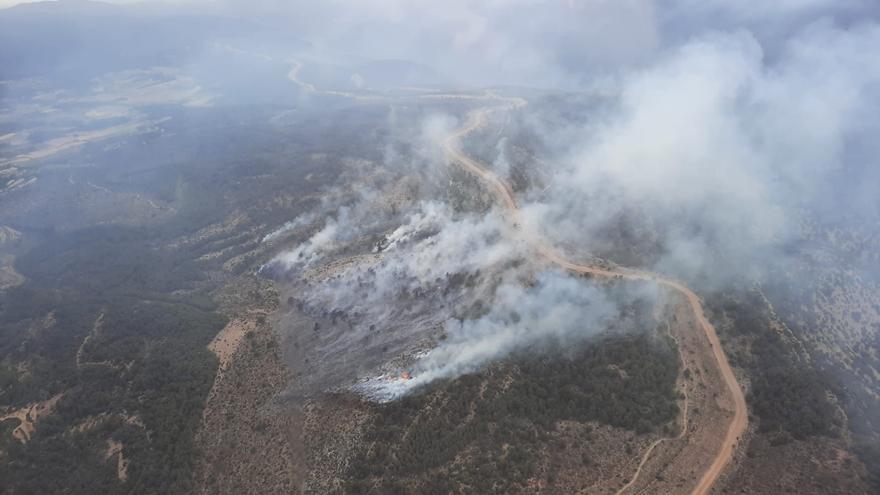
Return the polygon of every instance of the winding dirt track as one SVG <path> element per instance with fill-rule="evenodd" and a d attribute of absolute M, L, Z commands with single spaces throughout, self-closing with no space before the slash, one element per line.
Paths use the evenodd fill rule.
<path fill-rule="evenodd" d="M 655 440 L 646 450 L 641 458 L 636 470 L 628 482 L 617 491 L 614 495 L 621 495 L 628 491 L 638 480 L 642 470 L 656 447 L 667 440 L 677 440 L 682 438 L 687 435 L 688 429 L 689 400 L 686 387 L 683 387 L 682 392 L 684 395 L 681 425 L 678 435 L 671 438 L 665 437 Z M 676 338 L 672 335 L 669 323 L 667 322 L 667 334 L 675 341 L 678 351 L 679 357 L 682 363 L 685 363 L 681 345 Z"/>
<path fill-rule="evenodd" d="M 472 112 L 466 122 L 447 137 L 443 143 L 444 150 L 455 164 L 481 179 L 495 198 L 504 208 L 519 235 L 531 245 L 537 255 L 548 262 L 572 273 L 608 278 L 648 281 L 670 288 L 684 296 L 712 347 L 713 355 L 734 403 L 733 417 L 728 427 L 722 444 L 711 464 L 692 491 L 692 495 L 703 495 L 709 492 L 733 456 L 737 441 L 747 428 L 748 420 L 745 397 L 722 348 L 715 329 L 705 316 L 702 304 L 698 296 L 681 282 L 650 272 L 621 267 L 605 268 L 601 266 L 573 262 L 524 223 L 513 191 L 507 182 L 492 172 L 490 168 L 464 153 L 460 146 L 461 139 L 486 124 L 490 113 L 500 109 L 512 110 L 528 104 L 521 98 L 505 97 L 489 93 L 483 95 L 453 94 L 430 94 L 413 96 L 417 98 L 450 98 L 492 100 L 497 104 L 480 108 Z M 288 78 L 308 91 L 358 100 L 381 101 L 393 99 L 385 96 L 366 96 L 346 92 L 321 90 L 299 78 L 299 73 L 302 68 L 301 62 L 295 62 Z M 651 444 L 643 456 L 633 477 L 617 493 L 622 493 L 634 485 L 652 452 L 664 439 L 660 439 Z M 686 418 L 679 438 L 686 434 L 687 424 Z"/>
<path fill-rule="evenodd" d="M 716 362 L 734 402 L 734 415 L 729 425 L 723 442 L 710 467 L 706 470 L 693 490 L 691 495 L 702 495 L 708 493 L 726 466 L 732 459 L 737 440 L 745 432 L 748 422 L 745 397 L 722 348 L 715 329 L 705 316 L 702 304 L 698 296 L 681 282 L 649 272 L 624 268 L 604 268 L 596 265 L 582 264 L 571 261 L 523 223 L 518 205 L 511 187 L 487 167 L 463 152 L 459 144 L 463 137 L 483 126 L 487 121 L 489 113 L 498 108 L 516 108 L 524 105 L 526 101 L 519 99 L 510 99 L 494 96 L 503 105 L 482 108 L 473 112 L 467 122 L 448 136 L 443 144 L 445 150 L 454 162 L 483 181 L 499 203 L 503 205 L 510 219 L 522 236 L 534 249 L 537 255 L 549 262 L 572 273 L 611 278 L 648 281 L 663 285 L 680 293 L 685 297 L 711 345 Z M 646 461 L 661 439 L 652 444 L 643 457 L 634 476 L 618 493 L 622 493 L 635 483 Z"/>

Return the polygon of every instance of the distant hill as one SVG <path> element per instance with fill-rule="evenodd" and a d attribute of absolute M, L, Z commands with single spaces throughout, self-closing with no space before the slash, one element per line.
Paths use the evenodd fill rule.
<path fill-rule="evenodd" d="M 178 13 L 170 14 L 154 6 L 122 6 L 86 0 L 64 0 L 55 2 L 42 2 L 23 4 L 0 11 L 0 79 L 54 76 L 77 79 L 89 79 L 104 72 L 164 65 L 176 66 L 197 58 L 208 43 L 218 39 L 246 37 L 253 39 L 259 37 L 272 38 L 293 48 L 309 47 L 307 42 L 276 30 L 268 30 L 254 23 L 215 16 Z"/>

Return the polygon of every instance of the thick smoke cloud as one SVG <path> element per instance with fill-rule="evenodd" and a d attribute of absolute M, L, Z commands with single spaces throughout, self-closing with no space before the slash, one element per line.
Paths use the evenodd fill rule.
<path fill-rule="evenodd" d="M 453 378 L 525 349 L 549 351 L 577 347 L 622 320 L 621 303 L 642 300 L 656 305 L 661 295 L 652 287 L 612 294 L 599 285 L 534 263 L 527 244 L 519 241 L 506 220 L 494 210 L 486 214 L 455 213 L 443 202 L 420 202 L 399 226 L 384 235 L 374 254 L 350 263 L 332 265 L 342 245 L 332 242 L 343 232 L 359 232 L 359 217 L 348 214 L 337 217 L 291 251 L 280 254 L 273 263 L 304 282 L 300 296 L 307 311 L 341 316 L 348 324 L 322 331 L 321 341 L 308 352 L 317 369 L 310 370 L 310 375 L 323 379 L 319 385 L 333 387 L 351 383 L 351 375 L 330 383 L 326 379 L 333 369 L 351 369 L 351 362 L 360 364 L 356 389 L 375 400 L 391 400 L 439 380 Z M 414 356 L 410 380 L 399 379 L 399 365 L 385 366 L 402 354 Z M 443 336 L 434 349 L 412 345 L 427 337 L 434 340 Z"/>
<path fill-rule="evenodd" d="M 578 0 L 556 1 L 526 0 L 453 0 L 442 2 L 423 0 L 332 0 L 323 2 L 264 0 L 258 2 L 185 0 L 177 2 L 178 8 L 232 14 L 296 34 L 322 50 L 325 57 L 367 60 L 395 59 L 412 61 L 435 69 L 446 82 L 474 85 L 516 85 L 553 88 L 573 87 L 651 63 L 657 56 L 707 32 L 744 30 L 756 37 L 766 52 L 772 54 L 799 28 L 825 18 L 846 25 L 880 14 L 880 8 L 871 0 L 698 1 L 694 0 Z"/>
<path fill-rule="evenodd" d="M 249 6 L 247 13 L 233 1 L 226 8 L 243 15 L 254 15 L 253 11 L 273 14 L 278 23 L 294 30 L 328 52 L 367 59 L 401 59 L 420 63 L 435 69 L 445 80 L 472 85 L 499 84 L 520 84 L 557 86 L 579 76 L 586 66 L 607 66 L 642 61 L 657 48 L 658 38 L 655 9 L 651 2 L 641 0 L 570 2 L 542 2 L 533 0 L 493 1 L 456 0 L 445 2 L 387 0 L 337 1 L 325 2 L 261 2 L 257 8 Z"/>
<path fill-rule="evenodd" d="M 519 276 L 517 266 L 525 270 L 524 246 L 510 240 L 507 222 L 496 212 L 480 215 L 454 212 L 444 203 L 424 201 L 416 205 L 374 243 L 372 253 L 350 256 L 351 241 L 339 241 L 364 234 L 361 218 L 377 212 L 359 214 L 367 208 L 354 208 L 325 222 L 313 235 L 290 251 L 281 253 L 266 269 L 289 281 L 288 290 L 297 299 L 300 310 L 319 322 L 314 331 L 294 336 L 298 351 L 308 358 L 308 369 L 300 369 L 299 393 L 310 393 L 352 385 L 358 378 L 376 375 L 391 362 L 423 351 L 439 337 L 447 321 L 466 313 L 480 300 L 490 305 L 496 285 Z"/>
<path fill-rule="evenodd" d="M 624 78 L 614 108 L 573 126 L 581 131 L 566 130 L 564 137 L 581 136 L 574 143 L 553 141 L 556 130 L 539 125 L 533 129 L 565 154 L 557 157 L 553 191 L 531 207 L 528 216 L 545 228 L 550 236 L 593 252 L 609 248 L 602 232 L 633 210 L 651 220 L 647 227 L 661 234 L 665 253 L 657 262 L 659 269 L 687 276 L 711 274 L 716 282 L 732 275 L 759 274 L 762 266 L 780 261 L 779 250 L 798 235 L 804 211 L 840 210 L 851 197 L 838 198 L 827 185 L 848 172 L 867 179 L 877 167 L 872 139 L 863 132 L 868 109 L 879 109 L 880 64 L 870 51 L 880 44 L 880 27 L 870 22 L 845 31 L 825 21 L 807 27 L 786 43 L 777 61 L 768 64 L 761 45 L 749 32 L 717 33 L 689 41 L 655 63 Z M 868 208 L 871 203 L 857 187 L 853 191 Z"/>
<path fill-rule="evenodd" d="M 606 329 L 612 320 L 619 317 L 618 303 L 610 298 L 608 294 L 595 286 L 557 271 L 545 271 L 529 286 L 514 282 L 505 283 L 497 287 L 488 313 L 476 319 L 462 320 L 451 319 L 446 322 L 446 338 L 439 346 L 423 355 L 414 365 L 411 378 L 407 380 L 381 377 L 362 382 L 357 387 L 377 400 L 390 400 L 438 380 L 457 377 L 463 374 L 476 371 L 491 362 L 506 357 L 512 353 L 529 349 L 533 351 L 555 345 L 560 348 L 581 344 Z"/>
<path fill-rule="evenodd" d="M 481 71 L 486 68 L 505 81 L 529 80 L 536 85 L 600 88 L 594 110 L 554 120 L 533 105 L 521 111 L 527 131 L 552 152 L 541 161 L 550 178 L 537 189 L 523 192 L 525 221 L 576 256 L 614 253 L 626 241 L 614 236 L 615 228 L 624 222 L 648 248 L 632 262 L 699 283 L 701 288 L 718 288 L 735 280 L 758 281 L 767 268 L 787 264 L 787 247 L 801 238 L 804 219 L 878 209 L 869 184 L 876 176 L 876 147 L 870 131 L 879 102 L 880 63 L 871 53 L 880 43 L 880 26 L 869 20 L 856 21 L 859 14 L 871 14 L 873 7 L 862 2 L 831 3 L 817 0 L 774 4 L 708 2 L 697 7 L 686 1 L 668 3 L 661 9 L 651 2 L 591 2 L 552 8 L 519 1 L 511 9 L 520 13 L 535 9 L 534 26 L 526 29 L 492 2 L 479 6 L 460 1 L 413 27 L 431 34 L 436 29 L 451 37 L 436 46 L 406 45 L 422 54 L 444 52 L 431 62 L 476 75 L 471 84 L 491 84 Z M 556 339 L 587 336 L 614 312 L 615 304 L 599 292 L 557 273 L 544 274 L 529 288 L 521 277 L 499 274 L 500 285 L 483 289 L 490 312 L 475 319 L 453 320 L 456 309 L 443 313 L 447 341 L 414 364 L 414 380 L 368 381 L 377 396 L 392 397 L 431 381 L 468 372 L 523 348 Z M 388 321 L 401 295 L 442 286 L 448 274 L 471 273 L 528 258 L 527 249 L 504 240 L 504 222 L 493 214 L 486 218 L 458 217 L 437 203 L 425 203 L 386 238 L 380 264 L 348 273 L 314 291 L 328 308 L 347 308 L 376 322 Z M 565 39 L 565 22 L 556 38 L 541 35 L 557 18 L 587 10 L 616 28 L 638 26 L 638 36 L 624 42 L 585 23 L 577 40 Z M 420 163 L 443 167 L 446 157 L 436 145 L 455 127 L 450 119 L 431 117 L 411 139 Z M 333 221 L 304 244 L 278 258 L 289 265 L 314 263 L 328 240 L 342 232 Z M 375 26 L 413 21 L 412 4 L 390 2 L 391 9 L 367 16 L 366 25 Z M 350 45 L 372 29 L 358 30 L 342 21 L 326 34 L 325 44 Z M 513 171 L 509 140 L 502 137 L 490 151 L 497 174 L 507 175 Z M 353 43 L 369 53 L 385 53 L 382 38 L 366 44 Z M 595 36 L 616 49 L 593 54 L 589 36 Z M 371 288 L 359 296 L 348 290 L 354 277 Z M 388 147 L 386 162 L 404 164 L 409 160 Z M 501 67 L 484 62 L 491 57 L 517 62 Z M 443 58 L 461 49 L 469 53 L 453 62 Z M 516 42 L 504 39 L 507 32 L 521 35 Z M 413 37 L 406 29 L 391 36 Z M 638 12 L 634 18 L 614 12 Z"/>
<path fill-rule="evenodd" d="M 148 16 L 166 12 L 202 16 L 235 17 L 239 25 L 258 28 L 260 33 L 280 34 L 287 44 L 287 58 L 292 56 L 302 47 L 291 44 L 295 38 L 315 49 L 315 59 L 331 65 L 383 60 L 404 60 L 436 72 L 438 81 L 463 85 L 515 85 L 555 89 L 580 87 L 642 67 L 691 39 L 716 31 L 748 31 L 773 58 L 785 41 L 804 26 L 824 19 L 848 27 L 866 19 L 876 19 L 880 9 L 874 0 L 699 1 L 695 0 L 453 0 L 442 2 L 423 0 L 333 0 L 318 2 L 303 0 L 262 0 L 250 3 L 233 0 L 180 0 L 165 2 L 147 0 L 128 7 L 131 13 Z M 356 73 L 348 73 L 346 79 L 353 78 L 352 88 L 371 83 Z M 285 57 L 283 45 L 274 55 Z M 234 34 L 236 43 L 244 39 Z"/>
<path fill-rule="evenodd" d="M 350 264 L 323 276 L 310 271 L 318 265 L 333 259 L 337 250 L 346 247 L 344 242 L 364 232 L 362 216 L 352 214 L 353 209 L 346 208 L 344 214 L 328 219 L 324 226 L 298 246 L 277 256 L 269 266 L 312 276 L 303 296 L 314 307 L 330 311 L 339 310 L 357 316 L 361 327 L 386 323 L 393 313 L 407 313 L 396 308 L 402 299 L 436 291 L 445 291 L 434 295 L 431 301 L 412 300 L 410 304 L 427 304 L 439 309 L 444 301 L 451 304 L 460 296 L 459 292 L 446 290 L 452 276 L 463 274 L 472 274 L 499 268 L 524 257 L 525 246 L 511 241 L 504 231 L 509 228 L 502 217 L 494 212 L 485 215 L 455 214 L 446 204 L 435 202 L 420 202 L 374 249 L 379 251 L 365 263 Z"/>

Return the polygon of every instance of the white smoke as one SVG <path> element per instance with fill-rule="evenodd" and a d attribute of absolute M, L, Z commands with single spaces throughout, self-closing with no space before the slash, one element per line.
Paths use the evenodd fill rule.
<path fill-rule="evenodd" d="M 594 74 L 603 84 L 594 113 L 565 108 L 566 97 L 548 105 L 568 120 L 532 116 L 530 129 L 549 153 L 538 158 L 553 165 L 550 191 L 523 207 L 523 222 L 541 227 L 552 243 L 582 255 L 614 253 L 630 241 L 609 236 L 620 223 L 633 222 L 637 240 L 651 242 L 635 261 L 679 277 L 722 285 L 737 277 L 759 278 L 765 267 L 785 263 L 786 244 L 797 239 L 801 211 L 827 200 L 838 192 L 826 186 L 842 170 L 855 166 L 856 176 L 877 168 L 874 137 L 864 122 L 874 122 L 880 100 L 880 59 L 872 55 L 880 41 L 880 27 L 874 22 L 839 22 L 819 14 L 835 11 L 831 1 L 786 2 L 768 9 L 749 1 L 737 7 L 714 1 L 681 15 L 696 22 L 686 30 L 665 32 L 676 20 L 654 12 L 653 2 L 627 2 L 623 8 L 600 2 L 591 7 L 605 13 L 638 12 L 651 32 L 610 70 Z M 353 311 L 369 322 L 384 322 L 399 314 L 402 296 L 440 290 L 451 275 L 498 269 L 529 258 L 527 250 L 505 235 L 506 224 L 495 211 L 484 217 L 454 213 L 440 203 L 424 202 L 386 236 L 379 262 L 353 265 L 309 289 L 312 303 L 328 308 Z M 416 364 L 413 380 L 370 382 L 363 386 L 389 398 L 435 380 L 466 373 L 527 346 L 556 339 L 588 335 L 609 314 L 601 296 L 571 285 L 584 283 L 558 274 L 542 274 L 535 287 L 525 287 L 518 276 L 496 274 L 502 285 L 485 295 L 489 314 L 472 321 L 444 320 L 448 339 Z M 394 146 L 387 147 L 387 163 L 407 162 L 413 170 L 447 165 L 448 158 L 436 144 L 454 128 L 451 118 L 433 117 L 395 138 L 409 143 L 413 150 L 407 155 Z M 289 267 L 307 267 L 325 259 L 356 232 L 366 232 L 356 220 L 339 215 L 304 244 L 277 259 Z M 493 8 L 459 4 L 468 20 L 454 45 L 485 49 L 509 32 L 484 15 Z M 504 77 L 544 72 L 543 82 L 567 78 L 566 64 L 582 67 L 597 54 L 563 61 L 532 50 L 522 50 L 516 64 L 503 72 Z M 505 175 L 519 156 L 508 156 L 503 138 L 497 145 L 496 172 Z M 469 294 L 457 293 L 455 301 L 441 298 L 434 316 L 447 318 Z M 710 17 L 720 11 L 739 23 L 734 29 Z M 408 316 L 431 308 L 408 298 Z M 851 191 L 877 195 L 869 181 Z M 497 53 L 508 54 L 520 45 L 503 43 Z M 847 12 L 869 7 L 857 1 L 847 3 Z M 579 304 L 596 310 L 586 315 L 575 314 Z M 625 25 L 625 14 L 603 17 Z M 410 18 L 404 6 L 398 20 Z M 675 6 L 690 6 L 693 2 L 681 0 Z"/>
<path fill-rule="evenodd" d="M 526 287 L 519 283 L 505 283 L 498 288 L 491 303 L 489 313 L 475 320 L 449 320 L 446 327 L 448 338 L 425 358 L 416 364 L 414 377 L 411 381 L 414 386 L 474 371 L 489 362 L 526 348 L 554 343 L 564 346 L 582 341 L 598 333 L 608 324 L 607 320 L 616 315 L 616 305 L 603 291 L 581 279 L 577 279 L 559 271 L 545 271 L 539 275 L 533 286 Z"/>
<path fill-rule="evenodd" d="M 469 274 L 503 266 L 524 256 L 525 247 L 510 239 L 503 230 L 509 228 L 499 214 L 492 212 L 486 215 L 456 214 L 444 203 L 427 201 L 419 203 L 414 211 L 408 215 L 402 224 L 386 235 L 382 251 L 374 263 L 354 263 L 334 272 L 330 277 L 314 280 L 306 292 L 306 297 L 313 306 L 360 315 L 362 324 L 381 324 L 390 313 L 400 313 L 396 307 L 402 297 L 415 295 L 445 288 L 451 276 L 458 274 Z M 336 221 L 329 222 L 312 237 L 289 252 L 280 254 L 275 260 L 289 269 L 303 270 L 325 259 L 321 256 L 326 254 L 340 237 L 350 238 L 359 227 L 350 223 L 351 219 L 347 214 Z"/>
<path fill-rule="evenodd" d="M 575 348 L 608 329 L 611 324 L 621 319 L 619 294 L 612 297 L 606 289 L 584 279 L 576 278 L 557 270 L 543 270 L 531 284 L 526 285 L 520 280 L 509 279 L 500 285 L 486 304 L 489 312 L 475 319 L 450 319 L 445 324 L 446 337 L 437 347 L 418 358 L 411 368 L 411 377 L 405 380 L 397 375 L 385 375 L 357 383 L 356 388 L 374 400 L 383 401 L 392 400 L 438 380 L 448 379 L 479 370 L 488 364 L 522 351 L 539 352 L 544 349 L 553 350 Z M 627 296 L 647 298 L 654 302 L 659 295 L 653 291 L 644 291 Z"/>
<path fill-rule="evenodd" d="M 467 311 L 478 299 L 490 303 L 495 286 L 526 267 L 526 246 L 513 241 L 505 230 L 510 228 L 502 216 L 495 211 L 480 215 L 457 213 L 444 203 L 426 201 L 418 204 L 402 223 L 389 231 L 374 254 L 351 249 L 351 243 L 339 241 L 365 232 L 358 224 L 359 215 L 339 215 L 301 244 L 278 256 L 270 265 L 285 269 L 300 310 L 321 322 L 314 332 L 292 336 L 299 346 L 297 351 L 307 353 L 310 363 L 297 385 L 306 390 L 321 390 L 349 385 L 359 377 L 374 375 L 397 358 L 414 355 L 436 338 L 448 320 Z"/>
<path fill-rule="evenodd" d="M 298 266 L 309 266 L 321 257 L 325 253 L 338 245 L 340 233 L 339 222 L 336 218 L 328 218 L 322 228 L 308 239 L 306 242 L 299 245 L 291 251 L 282 254 L 276 257 L 273 261 L 282 265 L 288 269 Z M 349 210 L 344 208 L 340 210 L 342 218 L 345 218 Z"/>
<path fill-rule="evenodd" d="M 827 184 L 847 166 L 862 174 L 878 161 L 873 153 L 857 153 L 871 138 L 860 132 L 868 108 L 880 109 L 880 60 L 872 55 L 872 47 L 880 46 L 880 26 L 870 23 L 844 30 L 825 22 L 808 26 L 787 42 L 773 60 L 768 60 L 761 44 L 749 32 L 716 33 L 691 40 L 650 66 L 624 77 L 615 105 L 595 115 L 584 115 L 586 123 L 577 121 L 563 131 L 540 124 L 532 129 L 554 150 L 568 150 L 557 155 L 553 193 L 538 204 L 529 205 L 526 215 L 545 227 L 545 232 L 557 242 L 580 246 L 586 253 L 616 250 L 606 232 L 628 215 L 637 217 L 639 226 L 659 238 L 663 250 L 654 268 L 686 276 L 702 275 L 719 282 L 741 275 L 760 276 L 761 267 L 784 262 L 781 251 L 786 242 L 796 238 L 802 209 L 836 201 Z M 564 142 L 556 141 L 556 135 L 578 138 Z"/>
<path fill-rule="evenodd" d="M 265 243 L 274 241 L 286 234 L 290 232 L 308 225 L 315 221 L 315 215 L 312 213 L 305 213 L 292 220 L 284 223 L 283 225 L 266 235 L 261 240 L 261 242 Z"/>

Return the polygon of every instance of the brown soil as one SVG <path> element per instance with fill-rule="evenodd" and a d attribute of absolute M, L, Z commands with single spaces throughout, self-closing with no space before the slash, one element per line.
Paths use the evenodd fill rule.
<path fill-rule="evenodd" d="M 875 493 L 866 481 L 868 477 L 863 464 L 849 451 L 846 440 L 817 437 L 802 441 L 796 440 L 774 447 L 772 437 L 756 434 L 750 443 L 748 455 L 742 459 L 742 468 L 733 473 L 726 485 L 741 493 L 793 494 L 812 493 L 850 495 Z"/>
<path fill-rule="evenodd" d="M 512 188 L 488 168 L 462 151 L 458 143 L 464 136 L 485 125 L 491 112 L 501 108 L 516 108 L 527 104 L 524 100 L 486 94 L 475 98 L 495 100 L 499 105 L 477 109 L 462 127 L 452 133 L 443 143 L 447 153 L 457 165 L 480 179 L 494 197 L 506 210 L 514 233 L 532 246 L 538 258 L 576 274 L 602 278 L 639 280 L 658 284 L 670 290 L 680 301 L 670 326 L 670 332 L 679 344 L 682 363 L 689 377 L 680 379 L 679 385 L 684 397 L 682 429 L 676 437 L 652 441 L 645 436 L 644 454 L 632 460 L 633 476 L 591 486 L 581 487 L 577 490 L 592 493 L 637 492 L 645 490 L 656 493 L 708 493 L 733 458 L 737 442 L 748 426 L 744 395 L 722 349 L 714 328 L 704 315 L 700 298 L 680 282 L 647 272 L 595 264 L 581 264 L 570 261 L 561 252 L 547 244 L 534 230 L 524 227 Z M 339 453 L 351 450 L 346 445 L 356 442 L 364 419 L 357 406 L 336 409 L 351 412 L 349 420 L 335 419 L 329 423 L 318 419 L 313 404 L 305 412 L 305 428 L 286 428 L 328 441 L 312 443 L 319 450 L 308 455 L 311 460 L 345 462 L 346 456 Z M 340 469 L 321 470 L 331 475 L 315 477 L 320 473 L 312 471 L 306 485 L 319 491 L 339 488 L 331 473 Z M 315 87 L 298 79 L 302 65 L 296 62 L 288 77 L 308 91 L 319 92 Z M 219 397 L 242 401 L 240 386 L 228 395 L 219 391 L 213 392 L 208 406 Z M 374 99 L 347 93 L 320 91 L 324 93 L 359 99 Z M 243 448 L 236 442 L 248 439 L 249 435 L 233 434 L 236 441 L 229 448 Z M 206 410 L 206 430 L 215 429 L 207 418 L 216 414 Z M 253 485 L 238 485 L 243 489 L 253 492 Z M 206 475 L 205 481 L 224 472 Z M 228 378 L 218 377 L 218 383 L 228 382 Z M 296 457 L 288 452 L 286 463 Z M 227 411 L 225 419 L 236 416 Z M 243 400 L 250 405 L 256 404 L 253 400 Z M 232 431 L 242 429 L 229 424 Z M 343 429 L 334 428 L 326 429 L 334 424 Z M 224 436 L 218 432 L 212 438 Z M 232 354 L 238 345 L 232 345 Z M 216 489 L 216 484 L 206 483 Z"/>
<path fill-rule="evenodd" d="M 717 452 L 718 446 L 724 439 L 725 431 L 718 429 L 717 425 L 729 422 L 732 416 L 733 402 L 729 395 L 723 393 L 725 386 L 723 378 L 719 372 L 709 342 L 699 330 L 699 326 L 689 305 L 679 299 L 669 323 L 670 333 L 678 343 L 683 372 L 679 379 L 679 389 L 682 393 L 684 405 L 682 409 L 682 428 L 675 437 L 663 439 L 652 452 L 645 452 L 642 458 L 643 467 L 619 493 L 691 493 L 698 484 L 701 474 L 710 468 L 718 457 Z"/>
<path fill-rule="evenodd" d="M 705 316 L 701 301 L 698 296 L 681 282 L 648 272 L 623 268 L 610 268 L 589 264 L 581 264 L 570 261 L 559 251 L 550 245 L 533 229 L 523 223 L 514 194 L 510 186 L 486 166 L 465 154 L 458 145 L 462 137 L 485 125 L 489 114 L 496 109 L 522 106 L 526 103 L 521 100 L 506 100 L 498 98 L 504 106 L 482 108 L 472 113 L 465 125 L 451 134 L 444 142 L 444 148 L 455 163 L 482 180 L 499 203 L 504 207 L 513 226 L 521 239 L 532 245 L 537 256 L 548 262 L 573 273 L 605 278 L 639 280 L 653 282 L 670 289 L 684 297 L 702 337 L 691 346 L 699 363 L 710 359 L 715 362 L 701 372 L 705 389 L 710 390 L 717 405 L 716 409 L 731 412 L 713 415 L 714 425 L 728 423 L 722 439 L 708 434 L 699 441 L 688 442 L 688 449 L 680 454 L 679 458 L 694 457 L 705 459 L 711 454 L 712 463 L 705 467 L 696 485 L 690 493 L 697 495 L 707 494 L 732 459 L 737 442 L 748 426 L 747 410 L 744 395 L 717 337 L 715 329 Z M 649 455 L 662 444 L 651 446 Z M 677 335 L 681 343 L 688 335 Z M 703 465 L 690 462 L 689 466 Z M 651 463 L 649 458 L 642 465 Z M 641 466 L 636 473 L 642 474 Z"/>
<path fill-rule="evenodd" d="M 139 415 L 119 414 L 102 413 L 97 415 L 90 416 L 72 427 L 67 431 L 77 433 L 84 433 L 93 430 L 104 422 L 112 418 L 117 417 L 129 425 L 136 426 L 144 430 L 146 427 Z"/>
<path fill-rule="evenodd" d="M 218 380 L 224 370 L 228 365 L 234 353 L 247 334 L 254 330 L 255 324 L 255 320 L 247 320 L 237 319 L 229 322 L 208 345 L 208 349 L 216 355 L 219 361 Z"/>
<path fill-rule="evenodd" d="M 0 290 L 11 288 L 22 284 L 26 281 L 25 277 L 16 271 L 14 267 L 14 257 L 10 255 L 0 255 Z"/>
<path fill-rule="evenodd" d="M 75 357 L 75 361 L 77 368 L 82 368 L 85 366 L 106 366 L 112 368 L 122 368 L 109 361 L 87 361 L 84 357 L 86 353 L 86 350 L 91 340 L 100 335 L 100 334 L 103 329 L 104 312 L 102 311 L 95 320 L 92 330 L 84 338 L 77 350 Z"/>
<path fill-rule="evenodd" d="M 196 473 L 197 493 L 280 493 L 296 493 L 302 481 L 302 418 L 297 408 L 278 403 L 278 395 L 286 389 L 289 378 L 286 366 L 281 359 L 274 333 L 268 323 L 258 323 L 256 317 L 233 320 L 209 346 L 221 362 L 216 379 L 205 406 L 202 424 L 196 440 L 203 454 Z"/>
<path fill-rule="evenodd" d="M 123 455 L 123 443 L 111 439 L 107 441 L 108 446 L 103 459 L 108 460 L 115 456 L 117 461 L 117 477 L 119 481 L 124 482 L 127 480 L 127 470 L 129 462 Z"/>
<path fill-rule="evenodd" d="M 10 419 L 18 419 L 20 423 L 12 432 L 13 437 L 21 443 L 26 443 L 31 437 L 36 430 L 37 424 L 40 418 L 52 414 L 58 402 L 62 397 L 64 393 L 60 393 L 45 401 L 33 403 L 17 410 L 12 411 L 0 417 L 0 421 L 4 421 Z"/>

